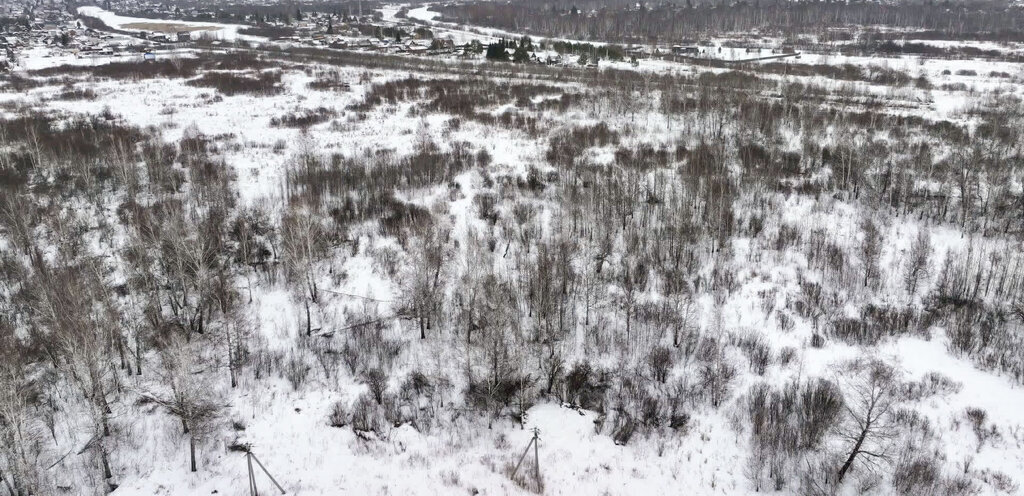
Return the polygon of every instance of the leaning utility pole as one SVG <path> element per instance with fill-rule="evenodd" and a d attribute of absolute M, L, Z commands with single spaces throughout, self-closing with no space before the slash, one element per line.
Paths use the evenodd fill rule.
<path fill-rule="evenodd" d="M 521 465 L 529 452 L 531 445 L 534 449 L 535 460 L 534 475 L 537 490 L 540 491 L 541 485 L 539 458 L 539 429 L 535 427 L 532 429 L 533 435 L 517 463 L 510 477 L 514 479 Z"/>
<path fill-rule="evenodd" d="M 265 467 L 251 451 L 251 444 L 244 445 L 247 464 L 250 494 L 250 496 L 258 496 L 259 493 L 256 484 L 255 475 L 252 462 L 255 461 L 258 466 L 267 476 L 282 494 L 282 495 L 287 493 L 273 477 Z"/>

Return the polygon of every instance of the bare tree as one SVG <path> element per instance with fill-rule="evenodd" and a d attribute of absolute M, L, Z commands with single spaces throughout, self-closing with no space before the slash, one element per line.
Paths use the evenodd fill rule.
<path fill-rule="evenodd" d="M 289 280 L 303 288 L 302 292 L 306 316 L 306 336 L 312 335 L 312 328 L 310 304 L 318 303 L 319 293 L 316 274 L 316 265 L 327 253 L 327 235 L 319 221 L 312 213 L 292 210 L 283 216 L 281 222 L 281 240 L 284 267 Z"/>
<path fill-rule="evenodd" d="M 932 252 L 931 241 L 929 231 L 924 227 L 920 227 L 918 232 L 910 247 L 906 268 L 904 274 L 903 281 L 906 289 L 912 297 L 915 295 L 922 279 L 926 278 L 930 272 L 930 259 Z"/>
<path fill-rule="evenodd" d="M 696 327 L 699 315 L 692 295 L 689 290 L 686 291 L 679 291 L 672 295 L 672 305 L 679 319 L 672 321 L 672 342 L 674 347 L 678 347 L 682 344 L 683 337 L 693 332 Z"/>
<path fill-rule="evenodd" d="M 880 277 L 879 261 L 882 247 L 883 237 L 880 231 L 872 220 L 865 218 L 861 224 L 864 237 L 860 247 L 860 252 L 864 268 L 864 286 L 868 287 L 872 281 L 876 281 Z"/>
<path fill-rule="evenodd" d="M 216 390 L 212 385 L 200 354 L 201 345 L 197 341 L 189 342 L 175 335 L 161 352 L 161 356 L 164 369 L 163 378 L 168 391 L 161 393 L 149 395 L 150 398 L 167 408 L 170 413 L 181 420 L 184 433 L 189 436 L 190 471 L 197 472 L 196 449 L 197 443 L 208 435 L 221 408 Z"/>
<path fill-rule="evenodd" d="M 219 333 L 222 339 L 226 356 L 226 364 L 229 370 L 231 388 L 236 388 L 239 368 L 246 363 L 249 350 L 249 341 L 253 333 L 253 323 L 242 308 L 233 308 L 224 316 L 224 320 L 221 324 Z"/>
<path fill-rule="evenodd" d="M 10 496 L 25 496 L 39 493 L 40 489 L 37 479 L 40 473 L 37 461 L 41 452 L 41 444 L 38 429 L 33 420 L 39 413 L 33 410 L 29 400 L 32 393 L 30 382 L 18 376 L 18 369 L 14 367 L 16 360 L 12 357 L 6 357 L 0 351 L 0 481 Z M 0 345 L 12 344 L 0 336 Z M 6 348 L 14 352 L 14 346 Z"/>
<path fill-rule="evenodd" d="M 231 223 L 228 234 L 234 243 L 234 254 L 235 262 L 244 266 L 255 268 L 263 267 L 270 253 L 266 245 L 266 239 L 272 231 L 271 226 L 265 211 L 262 207 L 251 207 L 241 211 Z M 251 288 L 253 283 L 250 278 L 252 271 L 243 268 L 243 274 L 248 284 L 248 301 L 252 303 L 252 292 Z"/>
<path fill-rule="evenodd" d="M 526 387 L 532 385 L 533 379 L 522 374 L 526 342 L 523 338 L 516 297 L 512 284 L 499 278 L 490 270 L 484 270 L 482 274 L 476 274 L 470 283 L 478 286 L 477 295 L 470 303 L 475 307 L 465 311 L 475 332 L 467 338 L 467 354 L 469 359 L 466 367 L 470 386 L 469 395 L 478 407 L 490 411 L 489 428 L 506 405 Z"/>
<path fill-rule="evenodd" d="M 33 226 L 37 225 L 39 220 L 33 208 L 32 201 L 20 194 L 5 194 L 0 196 L 0 226 L 4 227 L 13 245 L 17 246 L 23 254 L 28 255 L 35 243 L 33 231 Z"/>
<path fill-rule="evenodd" d="M 448 232 L 435 232 L 419 236 L 410 244 L 409 255 L 411 263 L 406 278 L 403 297 L 405 305 L 411 312 L 416 321 L 420 331 L 420 339 L 425 339 L 427 330 L 430 330 L 436 319 L 444 299 L 445 270 L 447 265 L 446 241 L 448 236 Z"/>
<path fill-rule="evenodd" d="M 838 471 L 837 482 L 841 482 L 857 461 L 871 465 L 888 459 L 887 444 L 896 434 L 890 418 L 894 407 L 897 383 L 894 370 L 889 366 L 877 360 L 867 361 L 856 361 L 849 366 L 849 378 L 846 382 L 847 391 L 844 406 L 847 417 L 839 429 L 839 437 L 848 447 L 845 461 Z"/>
<path fill-rule="evenodd" d="M 51 268 L 38 254 L 32 258 L 37 277 L 32 290 L 36 322 L 50 330 L 44 344 L 51 360 L 81 395 L 87 407 L 89 427 L 87 431 L 90 438 L 85 448 L 93 451 L 99 459 L 103 478 L 113 489 L 109 451 L 111 447 L 108 439 L 111 435 L 110 422 L 110 400 L 116 391 L 116 377 L 111 366 L 110 346 L 117 320 L 109 314 L 110 307 L 105 300 L 106 295 L 105 286 L 100 274 L 102 269 L 94 264 L 75 265 L 65 260 L 66 266 Z"/>
<path fill-rule="evenodd" d="M 637 302 L 641 295 L 645 292 L 648 280 L 649 270 L 646 264 L 640 260 L 628 260 L 624 258 L 622 262 L 622 267 L 620 273 L 620 281 L 622 293 L 622 299 L 621 303 L 625 312 L 626 324 L 626 337 L 628 343 L 630 341 L 633 316 Z"/>

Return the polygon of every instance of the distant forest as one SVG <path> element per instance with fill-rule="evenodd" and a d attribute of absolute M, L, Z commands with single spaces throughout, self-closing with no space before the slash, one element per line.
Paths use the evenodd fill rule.
<path fill-rule="evenodd" d="M 524 0 L 512 3 L 478 2 L 437 7 L 447 20 L 464 24 L 481 25 L 538 35 L 635 43 L 692 41 L 696 37 L 713 33 L 758 31 L 765 34 L 792 36 L 803 34 L 819 34 L 830 40 L 839 35 L 836 28 L 855 26 L 882 26 L 924 31 L 916 34 L 914 38 L 1024 41 L 1024 9 L 1005 2 L 941 2 L 892 4 L 824 2 L 808 3 L 775 2 L 760 0 L 746 1 L 725 5 L 699 0 L 688 0 L 654 6 L 612 1 L 551 2 L 538 0 Z"/>

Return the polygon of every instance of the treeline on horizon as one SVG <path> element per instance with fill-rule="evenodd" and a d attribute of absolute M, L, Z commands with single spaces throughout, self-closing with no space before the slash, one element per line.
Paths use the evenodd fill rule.
<path fill-rule="evenodd" d="M 593 2 L 555 3 L 526 0 L 514 3 L 479 2 L 438 6 L 445 19 L 456 22 L 524 32 L 535 35 L 634 43 L 686 41 L 698 36 L 716 33 L 757 31 L 766 34 L 789 36 L 804 34 L 835 35 L 829 32 L 853 26 L 883 26 L 924 31 L 920 34 L 927 39 L 973 39 L 993 41 L 1024 41 L 1024 9 L 1001 2 L 951 3 L 947 2 L 890 4 L 870 3 L 805 3 L 746 1 L 727 5 L 691 0 L 654 6 L 619 5 Z"/>

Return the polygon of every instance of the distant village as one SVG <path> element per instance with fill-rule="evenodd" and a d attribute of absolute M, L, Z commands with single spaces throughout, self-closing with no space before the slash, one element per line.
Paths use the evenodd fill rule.
<path fill-rule="evenodd" d="M 77 15 L 74 8 L 62 2 L 44 6 L 36 5 L 32 8 L 15 5 L 0 6 L 0 69 L 13 68 L 24 50 L 43 47 L 52 49 L 56 52 L 83 57 L 98 56 L 158 54 L 163 49 L 186 47 L 200 41 L 217 41 L 217 34 L 199 30 L 166 31 L 113 29 L 97 19 Z M 426 54 L 482 53 L 483 47 L 476 43 L 457 46 L 451 38 L 435 38 L 429 28 L 411 23 L 381 21 L 379 11 L 366 15 L 330 14 L 318 12 L 304 13 L 298 10 L 286 19 L 255 19 L 239 32 L 245 35 L 302 45 L 394 53 Z M 239 20 L 224 20 L 213 11 L 195 8 L 184 11 L 164 4 L 152 5 L 138 1 L 132 11 L 123 12 L 127 16 L 145 16 L 158 25 L 160 20 L 185 19 L 239 24 Z"/>
<path fill-rule="evenodd" d="M 174 24 L 174 20 L 211 22 L 246 26 L 237 31 L 242 39 L 267 39 L 283 43 L 327 48 L 429 56 L 445 55 L 552 64 L 576 64 L 594 69 L 603 60 L 632 61 L 650 57 L 697 60 L 722 57 L 722 47 L 696 41 L 662 47 L 599 45 L 564 42 L 532 42 L 527 38 L 483 42 L 462 36 L 463 43 L 457 43 L 445 31 L 408 17 L 408 7 L 403 7 L 386 19 L 377 5 L 348 2 L 344 11 L 325 12 L 303 11 L 299 7 L 263 6 L 234 6 L 235 12 L 195 7 L 185 9 L 163 3 L 130 0 L 104 1 L 103 8 L 146 21 L 139 26 L 152 25 L 162 29 L 115 29 L 92 17 L 78 15 L 74 5 L 64 2 L 37 3 L 20 5 L 0 5 L 0 70 L 16 66 L 23 50 L 48 47 L 53 53 L 79 57 L 131 56 L 149 59 L 157 58 L 161 51 L 188 47 L 199 42 L 219 43 L 219 33 L 197 29 L 185 29 L 187 24 Z M 738 53 L 734 48 L 728 58 L 738 61 L 780 58 L 796 55 L 792 49 L 773 47 L 766 40 L 763 46 L 748 46 Z"/>

